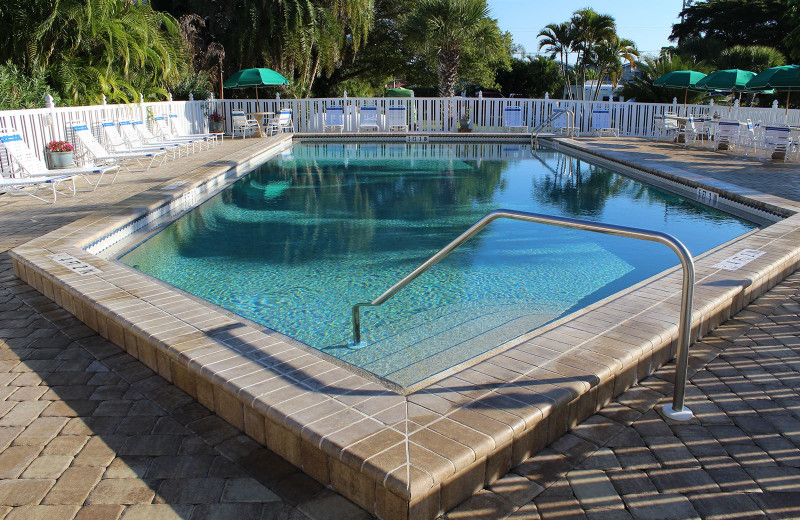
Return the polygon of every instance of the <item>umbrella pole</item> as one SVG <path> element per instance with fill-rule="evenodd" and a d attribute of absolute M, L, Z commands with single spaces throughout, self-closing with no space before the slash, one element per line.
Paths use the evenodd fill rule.
<path fill-rule="evenodd" d="M 787 91 L 786 110 L 786 114 L 788 117 L 789 103 L 791 90 L 790 87 L 788 91 Z"/>
<path fill-rule="evenodd" d="M 684 110 L 684 116 L 688 115 L 687 112 L 688 91 L 688 88 L 685 88 Z"/>

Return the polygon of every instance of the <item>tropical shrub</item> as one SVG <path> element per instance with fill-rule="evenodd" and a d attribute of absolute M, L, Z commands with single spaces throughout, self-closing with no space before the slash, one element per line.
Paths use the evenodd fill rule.
<path fill-rule="evenodd" d="M 40 70 L 30 75 L 24 73 L 16 66 L 10 62 L 0 66 L 0 110 L 38 108 L 45 106 L 45 97 L 49 92 L 57 105 L 62 104 L 60 96 L 52 90 L 47 81 L 45 72 Z"/>

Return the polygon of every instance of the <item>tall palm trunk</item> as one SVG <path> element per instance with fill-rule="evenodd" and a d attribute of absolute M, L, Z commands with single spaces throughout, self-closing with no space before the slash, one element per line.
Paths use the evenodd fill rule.
<path fill-rule="evenodd" d="M 457 72 L 460 60 L 460 52 L 456 47 L 449 49 L 442 49 L 438 55 L 438 73 L 440 80 L 438 91 L 439 97 L 453 97 L 455 94 L 455 86 L 457 78 Z"/>

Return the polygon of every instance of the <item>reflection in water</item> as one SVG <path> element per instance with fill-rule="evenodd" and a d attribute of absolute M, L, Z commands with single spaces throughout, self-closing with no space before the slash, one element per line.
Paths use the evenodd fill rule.
<path fill-rule="evenodd" d="M 739 235 L 754 226 L 574 158 L 544 149 L 531 153 L 530 147 L 515 145 L 361 143 L 357 144 L 298 144 L 176 222 L 124 257 L 123 261 L 183 289 L 405 386 L 493 348 L 583 305 L 588 304 L 676 263 L 668 249 L 625 239 L 520 222 L 497 221 L 380 308 L 365 312 L 363 330 L 370 347 L 357 351 L 343 347 L 350 339 L 350 306 L 373 299 L 487 213 L 502 208 L 570 216 L 675 233 L 695 255 Z"/>

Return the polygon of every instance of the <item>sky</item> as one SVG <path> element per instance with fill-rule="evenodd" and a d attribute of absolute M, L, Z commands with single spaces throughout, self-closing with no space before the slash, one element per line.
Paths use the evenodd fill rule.
<path fill-rule="evenodd" d="M 488 0 L 492 18 L 496 18 L 501 29 L 509 32 L 513 35 L 514 43 L 524 45 L 527 54 L 538 54 L 538 40 L 536 36 L 544 26 L 550 23 L 561 23 L 569 20 L 573 12 L 584 7 L 590 7 L 602 14 L 610 14 L 616 19 L 618 35 L 634 41 L 642 54 L 657 54 L 663 46 L 671 45 L 668 39 L 673 24 L 679 21 L 678 17 L 683 5 L 683 0 Z"/>

